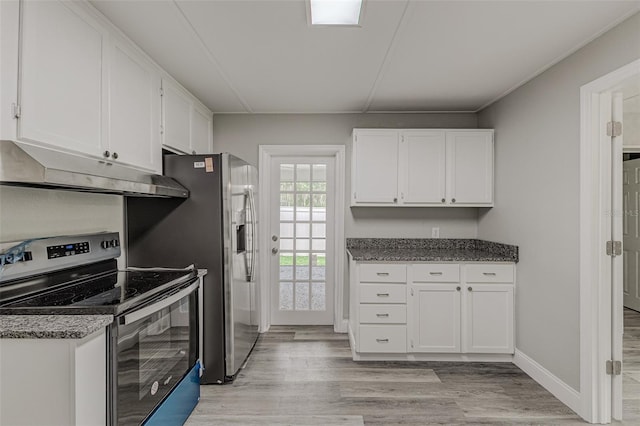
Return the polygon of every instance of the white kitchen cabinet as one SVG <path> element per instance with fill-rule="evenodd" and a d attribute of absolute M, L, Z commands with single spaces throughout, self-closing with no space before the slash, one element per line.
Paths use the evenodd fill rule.
<path fill-rule="evenodd" d="M 212 151 L 212 113 L 183 88 L 170 79 L 163 79 L 162 83 L 163 129 L 163 146 L 173 151 L 189 154 L 202 153 L 208 153 Z"/>
<path fill-rule="evenodd" d="M 514 352 L 514 321 L 515 263 L 455 262 L 438 263 L 430 262 L 390 263 L 357 262 L 350 260 L 351 292 L 349 330 L 353 356 L 355 360 L 372 359 L 443 360 L 509 360 Z M 407 344 L 399 350 L 402 342 Z"/>
<path fill-rule="evenodd" d="M 485 207 L 493 205 L 493 130 L 405 129 L 354 129 L 352 159 L 352 206 L 375 206 L 428 207 L 432 206 L 457 207 Z"/>
<path fill-rule="evenodd" d="M 391 206 L 398 204 L 398 177 L 399 135 L 397 130 L 376 129 L 370 130 L 354 130 L 352 158 L 352 205 L 368 205 Z"/>
<path fill-rule="evenodd" d="M 0 424 L 5 425 L 52 425 L 105 426 L 107 416 L 107 342 L 105 328 L 82 339 L 6 338 L 0 340 Z"/>
<path fill-rule="evenodd" d="M 23 1 L 22 6 L 21 45 L 21 70 L 19 82 L 19 116 L 17 136 L 21 140 L 97 156 L 101 156 L 103 145 L 102 118 L 105 104 L 103 82 L 103 73 L 105 57 L 105 32 L 96 20 L 69 2 L 53 1 Z"/>
<path fill-rule="evenodd" d="M 443 284 L 433 283 L 431 284 L 415 284 L 411 285 L 408 303 L 408 312 L 409 318 L 407 329 L 409 340 L 408 352 L 415 352 L 457 353 L 461 351 L 460 325 L 461 317 L 461 289 L 460 284 Z"/>
<path fill-rule="evenodd" d="M 153 64 L 149 63 L 146 59 L 124 44 L 116 41 L 111 46 L 109 77 L 109 90 L 108 143 L 106 149 L 110 156 L 111 160 L 150 170 L 162 174 L 162 164 L 160 136 L 160 78 Z"/>

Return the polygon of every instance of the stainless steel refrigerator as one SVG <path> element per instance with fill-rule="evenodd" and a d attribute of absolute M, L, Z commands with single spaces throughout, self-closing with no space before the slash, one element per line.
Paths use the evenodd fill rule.
<path fill-rule="evenodd" d="M 258 337 L 257 297 L 258 276 L 257 213 L 256 207 L 257 183 L 257 169 L 240 159 L 226 153 L 205 155 L 164 155 L 164 174 L 173 178 L 190 191 L 188 199 L 126 198 L 127 266 L 145 266 L 185 267 L 191 264 L 208 270 L 201 291 L 201 359 L 205 368 L 200 382 L 206 384 L 223 383 L 233 379 L 251 351 Z"/>

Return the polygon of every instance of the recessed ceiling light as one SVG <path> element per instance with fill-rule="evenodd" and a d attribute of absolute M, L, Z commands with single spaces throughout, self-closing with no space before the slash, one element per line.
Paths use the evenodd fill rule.
<path fill-rule="evenodd" d="M 362 6 L 362 0 L 309 0 L 310 8 L 310 21 L 311 25 L 359 25 Z"/>

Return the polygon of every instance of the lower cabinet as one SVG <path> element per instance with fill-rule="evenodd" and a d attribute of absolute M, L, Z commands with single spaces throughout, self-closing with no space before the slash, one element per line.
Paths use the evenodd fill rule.
<path fill-rule="evenodd" d="M 351 303 L 352 310 L 350 325 L 354 358 L 368 354 L 406 354 L 408 359 L 419 359 L 419 354 L 465 355 L 465 359 L 473 359 L 473 354 L 514 354 L 514 321 L 515 263 L 413 263 L 407 264 L 363 263 L 351 261 L 351 268 L 356 268 L 352 274 Z"/>

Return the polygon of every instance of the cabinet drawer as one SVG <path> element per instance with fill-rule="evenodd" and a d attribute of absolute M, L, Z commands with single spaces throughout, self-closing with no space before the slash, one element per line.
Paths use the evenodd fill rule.
<path fill-rule="evenodd" d="M 406 283 L 406 265 L 396 264 L 361 264 L 359 269 L 360 277 L 360 282 L 385 282 Z"/>
<path fill-rule="evenodd" d="M 380 304 L 362 304 L 359 308 L 359 315 L 360 323 L 400 324 L 406 324 L 406 305 Z"/>
<path fill-rule="evenodd" d="M 386 353 L 406 353 L 407 348 L 406 341 L 406 325 L 359 325 L 359 352 Z"/>
<path fill-rule="evenodd" d="M 460 282 L 460 268 L 459 264 L 416 264 L 412 266 L 412 282 Z"/>
<path fill-rule="evenodd" d="M 514 282 L 514 269 L 513 265 L 480 264 L 476 265 L 466 265 L 466 282 L 473 283 L 510 283 Z"/>
<path fill-rule="evenodd" d="M 388 284 L 360 284 L 360 303 L 381 303 L 385 304 L 402 303 L 406 303 L 406 285 Z"/>

